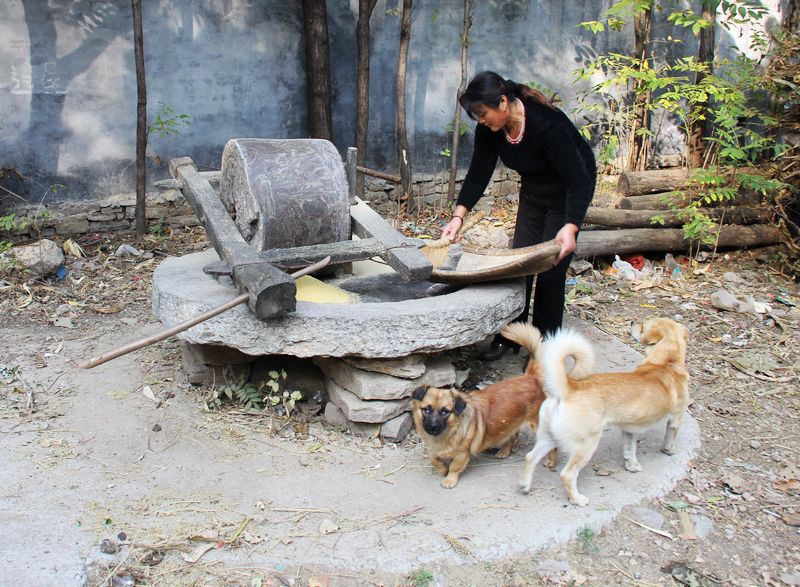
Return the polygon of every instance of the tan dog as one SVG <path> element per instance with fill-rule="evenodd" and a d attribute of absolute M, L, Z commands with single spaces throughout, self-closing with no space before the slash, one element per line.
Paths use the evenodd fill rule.
<path fill-rule="evenodd" d="M 603 431 L 608 422 L 622 429 L 625 469 L 634 472 L 642 470 L 636 456 L 636 434 L 663 418 L 667 418 L 666 431 L 662 452 L 674 454 L 674 440 L 690 400 L 688 388 L 689 375 L 685 367 L 688 332 L 685 326 L 665 318 L 653 318 L 640 325 L 632 324 L 632 336 L 648 347 L 645 360 L 631 373 L 590 374 L 593 368 L 593 352 L 588 340 L 573 330 L 562 330 L 543 342 L 539 355 L 543 376 L 543 385 L 547 398 L 540 411 L 540 424 L 534 449 L 528 453 L 520 485 L 523 492 L 529 492 L 535 467 L 548 451 L 557 446 L 569 454 L 568 462 L 560 474 L 572 505 L 585 506 L 589 501 L 577 490 L 577 476 L 597 449 Z M 568 376 L 564 362 L 569 355 L 576 362 Z"/>
<path fill-rule="evenodd" d="M 507 458 L 512 451 L 518 430 L 527 422 L 535 432 L 537 427 L 539 409 L 545 398 L 542 388 L 539 364 L 536 359 L 536 352 L 541 342 L 541 336 L 536 328 L 522 330 L 523 324 L 515 323 L 504 328 L 501 333 L 518 332 L 517 341 L 529 351 L 531 358 L 523 375 L 490 385 L 481 390 L 468 393 L 432 387 L 418 389 L 413 394 L 413 414 L 416 430 L 427 446 L 430 460 L 437 471 L 447 477 L 440 482 L 443 488 L 454 488 L 472 456 L 491 448 L 498 448 L 497 458 Z M 555 463 L 555 450 L 550 460 Z"/>

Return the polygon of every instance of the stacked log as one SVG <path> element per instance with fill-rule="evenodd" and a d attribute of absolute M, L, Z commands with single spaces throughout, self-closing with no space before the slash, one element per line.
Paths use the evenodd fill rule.
<path fill-rule="evenodd" d="M 632 196 L 678 190 L 685 188 L 688 181 L 688 171 L 682 168 L 625 172 L 620 175 L 618 186 L 620 192 L 626 196 Z"/>
<path fill-rule="evenodd" d="M 617 209 L 596 207 L 590 207 L 583 222 L 586 226 L 578 240 L 577 255 L 584 256 L 607 255 L 642 252 L 686 251 L 691 244 L 685 240 L 681 227 L 688 217 L 683 206 L 688 206 L 689 200 L 680 190 L 686 187 L 688 175 L 686 169 L 668 169 L 624 173 L 620 176 L 618 188 L 625 197 L 620 200 Z M 754 198 L 738 198 L 735 206 L 721 206 L 702 208 L 698 211 L 711 218 L 720 226 L 714 247 L 732 247 L 763 246 L 780 242 L 782 236 L 778 227 L 770 223 L 773 216 L 771 209 L 759 208 Z"/>

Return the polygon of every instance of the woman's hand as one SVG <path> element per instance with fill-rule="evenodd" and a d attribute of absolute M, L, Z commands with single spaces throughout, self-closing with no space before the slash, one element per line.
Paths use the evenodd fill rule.
<path fill-rule="evenodd" d="M 456 242 L 461 241 L 462 235 L 458 234 L 463 225 L 463 219 L 459 216 L 453 216 L 448 224 L 444 228 L 442 232 L 442 238 L 448 238 L 452 242 Z"/>
<path fill-rule="evenodd" d="M 558 232 L 555 237 L 555 241 L 561 246 L 561 250 L 557 262 L 559 262 L 576 250 L 576 238 L 579 228 L 575 224 L 569 223 L 563 226 Z"/>

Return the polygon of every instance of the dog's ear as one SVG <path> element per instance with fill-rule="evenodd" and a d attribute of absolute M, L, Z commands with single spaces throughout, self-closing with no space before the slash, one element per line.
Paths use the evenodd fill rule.
<path fill-rule="evenodd" d="M 454 405 L 454 411 L 458 416 L 463 412 L 467 405 L 465 400 L 461 394 L 455 394 Z"/>
<path fill-rule="evenodd" d="M 427 392 L 427 387 L 423 386 L 414 390 L 412 393 L 412 398 L 415 400 L 419 401 L 423 400 Z"/>
<path fill-rule="evenodd" d="M 637 341 L 644 345 L 653 345 L 658 343 L 665 337 L 664 328 L 658 319 L 650 319 L 642 324 L 640 334 Z"/>

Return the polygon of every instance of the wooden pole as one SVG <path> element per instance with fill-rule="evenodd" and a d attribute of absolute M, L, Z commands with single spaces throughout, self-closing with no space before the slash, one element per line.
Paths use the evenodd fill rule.
<path fill-rule="evenodd" d="M 135 224 L 137 234 L 142 235 L 146 234 L 146 152 L 148 136 L 147 121 L 147 102 L 145 69 L 143 45 L 143 33 L 141 0 L 132 0 L 133 25 L 134 29 L 134 44 L 135 66 L 137 86 L 137 114 L 136 137 L 136 197 Z"/>
<path fill-rule="evenodd" d="M 397 176 L 392 175 L 377 171 L 363 166 L 357 165 L 356 168 L 359 173 L 372 176 L 381 179 L 394 183 L 398 184 L 402 182 L 401 178 Z"/>
<path fill-rule="evenodd" d="M 244 293 L 232 299 L 193 318 L 187 320 L 157 334 L 141 339 L 77 365 L 83 369 L 90 369 L 121 356 L 163 340 L 239 305 L 248 302 L 250 294 Z M 290 275 L 294 280 L 325 267 L 330 262 L 330 256 Z"/>
<path fill-rule="evenodd" d="M 327 24 L 327 13 L 325 0 L 302 0 L 307 82 L 308 137 L 332 140 L 331 83 L 328 29 Z"/>
<path fill-rule="evenodd" d="M 710 133 L 711 124 L 709 119 L 711 115 L 708 100 L 704 100 L 693 105 L 695 119 L 691 122 L 689 130 L 689 152 L 688 160 L 690 168 L 699 168 L 703 166 L 707 144 L 707 138 Z M 699 37 L 698 63 L 708 66 L 708 73 L 697 71 L 695 77 L 695 85 L 699 85 L 705 77 L 713 73 L 713 63 L 715 43 L 716 8 L 705 2 L 702 5 L 702 18 L 711 24 L 700 31 Z"/>
<path fill-rule="evenodd" d="M 406 81 L 408 49 L 410 40 L 411 26 L 412 0 L 403 0 L 401 23 L 400 42 L 398 56 L 396 78 L 396 142 L 398 163 L 402 185 L 403 195 L 408 195 L 408 205 L 410 211 L 413 206 L 413 201 L 411 195 L 411 153 L 407 134 L 406 113 Z"/>
<path fill-rule="evenodd" d="M 356 113 L 355 144 L 357 151 L 357 164 L 361 166 L 366 165 L 366 157 L 368 142 L 369 100 L 370 54 L 369 44 L 370 28 L 370 17 L 378 0 L 359 0 L 359 10 L 356 28 L 357 50 Z M 356 196 L 363 199 L 364 185 L 364 176 L 356 176 Z"/>
<path fill-rule="evenodd" d="M 448 185 L 448 201 L 455 200 L 455 186 L 457 171 L 457 162 L 459 150 L 461 131 L 461 106 L 459 101 L 465 90 L 467 85 L 467 57 L 469 42 L 469 31 L 473 20 L 472 13 L 472 0 L 464 0 L 464 14 L 461 38 L 461 79 L 455 102 L 454 124 L 453 128 L 452 145 L 450 156 L 450 171 Z"/>

